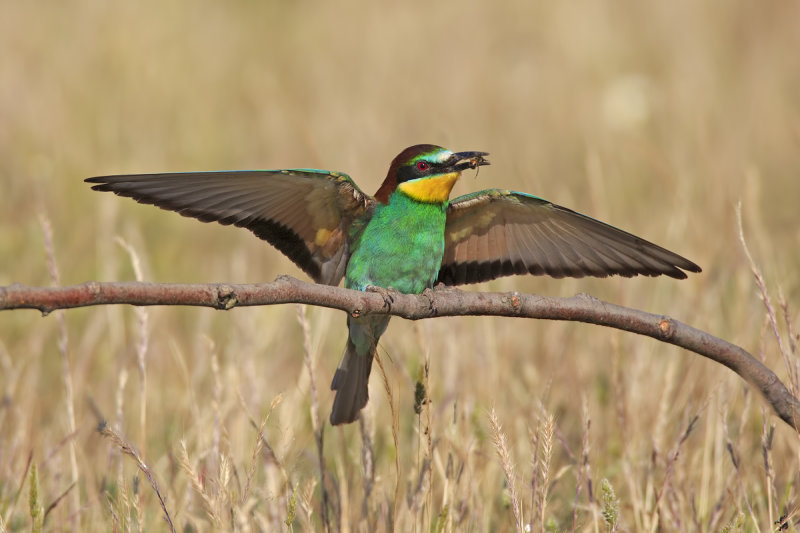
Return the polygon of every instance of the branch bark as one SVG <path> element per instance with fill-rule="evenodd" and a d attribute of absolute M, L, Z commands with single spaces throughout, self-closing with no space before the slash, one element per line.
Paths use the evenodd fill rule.
<path fill-rule="evenodd" d="M 0 310 L 23 309 L 38 309 L 44 316 L 54 310 L 107 304 L 200 306 L 226 310 L 234 307 L 302 303 L 342 310 L 354 316 L 378 313 L 384 313 L 412 320 L 448 316 L 482 315 L 575 321 L 605 326 L 643 335 L 681 347 L 706 357 L 731 369 L 760 392 L 782 420 L 800 433 L 800 403 L 772 371 L 740 347 L 664 315 L 657 315 L 605 302 L 584 294 L 568 298 L 548 297 L 514 292 L 502 293 L 469 292 L 450 288 L 427 291 L 421 295 L 407 295 L 391 291 L 389 299 L 378 293 L 358 291 L 304 282 L 287 276 L 282 276 L 272 283 L 246 285 L 240 284 L 166 284 L 131 282 L 92 282 L 64 287 L 35 287 L 16 284 L 0 288 Z"/>

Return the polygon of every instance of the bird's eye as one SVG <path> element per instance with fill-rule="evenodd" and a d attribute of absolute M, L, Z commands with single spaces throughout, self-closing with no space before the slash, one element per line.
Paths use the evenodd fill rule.
<path fill-rule="evenodd" d="M 416 168 L 421 171 L 425 171 L 429 168 L 429 164 L 425 161 L 418 161 L 416 164 Z"/>

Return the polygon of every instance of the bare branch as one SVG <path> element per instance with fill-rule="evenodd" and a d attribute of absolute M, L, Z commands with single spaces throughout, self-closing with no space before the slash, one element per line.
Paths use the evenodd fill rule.
<path fill-rule="evenodd" d="M 356 316 L 377 313 L 385 313 L 413 320 L 445 316 L 481 315 L 576 321 L 605 326 L 643 335 L 693 351 L 729 368 L 762 393 L 779 417 L 800 433 L 800 401 L 792 395 L 774 373 L 742 348 L 666 316 L 653 314 L 608 303 L 583 294 L 568 298 L 548 297 L 529 294 L 468 292 L 449 288 L 427 291 L 421 295 L 392 294 L 393 300 L 389 308 L 380 294 L 303 282 L 287 276 L 282 276 L 272 283 L 247 285 L 221 284 L 163 284 L 132 282 L 92 282 L 66 287 L 34 287 L 17 284 L 0 288 L 0 310 L 19 309 L 37 309 L 45 315 L 57 309 L 109 304 L 201 306 L 227 310 L 233 307 L 301 303 L 338 309 Z"/>

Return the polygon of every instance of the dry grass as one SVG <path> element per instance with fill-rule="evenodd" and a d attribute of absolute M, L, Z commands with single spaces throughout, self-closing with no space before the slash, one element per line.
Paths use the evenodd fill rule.
<path fill-rule="evenodd" d="M 80 180 L 105 173 L 240 168 L 317 167 L 348 171 L 366 191 L 375 191 L 391 158 L 409 143 L 434 142 L 454 149 L 491 151 L 492 166 L 458 183 L 457 194 L 496 185 L 531 192 L 609 221 L 686 255 L 703 266 L 705 272 L 684 282 L 662 279 L 558 280 L 516 277 L 481 286 L 570 296 L 578 291 L 679 319 L 746 347 L 797 388 L 798 356 L 800 145 L 800 3 L 597 2 L 283 3 L 142 2 L 111 4 L 82 1 L 6 4 L 0 23 L 0 283 L 48 284 L 56 272 L 64 285 L 88 280 L 221 281 L 255 282 L 298 271 L 290 262 L 245 231 L 202 224 L 113 196 L 93 193 Z M 379 349 L 385 375 L 376 367 L 363 423 L 333 429 L 325 422 L 333 398 L 327 387 L 345 341 L 344 315 L 312 308 L 299 315 L 287 306 L 219 312 L 194 309 L 113 307 L 77 310 L 44 319 L 31 312 L 4 312 L 0 325 L 0 531 L 64 528 L 83 531 L 162 530 L 166 511 L 178 530 L 513 531 L 521 524 L 537 531 L 769 531 L 798 520 L 798 437 L 764 408 L 761 400 L 728 370 L 653 340 L 583 325 L 474 317 L 412 323 L 394 320 Z M 735 206 L 741 199 L 746 244 L 761 275 L 757 284 L 738 237 Z M 51 221 L 52 238 L 44 239 L 39 214 Z M 100 419 L 116 437 L 106 439 L 95 430 Z"/>

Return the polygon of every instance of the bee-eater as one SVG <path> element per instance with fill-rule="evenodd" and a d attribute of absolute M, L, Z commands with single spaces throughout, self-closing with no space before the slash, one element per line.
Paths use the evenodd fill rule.
<path fill-rule="evenodd" d="M 685 271 L 700 272 L 700 267 L 679 255 L 626 232 L 533 195 L 501 189 L 488 189 L 449 200 L 451 190 L 463 170 L 489 165 L 485 152 L 454 152 L 435 145 L 421 144 L 404 149 L 391 163 L 386 178 L 373 197 L 362 192 L 346 173 L 307 169 L 172 173 L 92 177 L 93 190 L 108 191 L 194 218 L 247 228 L 285 254 L 316 282 L 337 286 L 344 276 L 346 287 L 357 290 L 390 289 L 409 294 L 419 293 L 439 282 L 449 285 L 476 283 L 514 274 L 549 275 L 555 277 L 663 275 L 678 279 L 687 278 Z M 335 425 L 355 421 L 368 399 L 368 380 L 377 344 L 391 318 L 386 314 L 347 319 L 349 335 L 343 356 L 330 386 L 336 393 L 329 422 Z"/>

